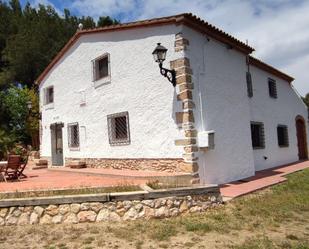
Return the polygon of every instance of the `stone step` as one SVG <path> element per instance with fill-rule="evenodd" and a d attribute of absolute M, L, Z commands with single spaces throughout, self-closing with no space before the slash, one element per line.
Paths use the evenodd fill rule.
<path fill-rule="evenodd" d="M 47 164 L 41 165 L 37 165 L 33 162 L 35 161 L 29 161 L 27 167 L 27 169 L 34 170 L 39 169 L 48 168 L 48 165 Z"/>
<path fill-rule="evenodd" d="M 68 167 L 77 169 L 82 168 L 86 168 L 86 162 L 84 161 L 79 161 L 75 160 L 77 161 L 70 161 L 67 165 Z"/>
<path fill-rule="evenodd" d="M 36 170 L 41 169 L 48 168 L 48 165 L 35 165 L 31 167 L 31 170 Z"/>
<path fill-rule="evenodd" d="M 46 165 L 47 166 L 48 165 L 48 161 L 45 159 L 34 159 L 34 164 L 37 166 L 42 166 Z"/>

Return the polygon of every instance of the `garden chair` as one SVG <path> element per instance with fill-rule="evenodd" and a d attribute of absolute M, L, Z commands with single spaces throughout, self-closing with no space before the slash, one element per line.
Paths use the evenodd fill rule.
<path fill-rule="evenodd" d="M 6 178 L 11 179 L 19 179 L 19 176 L 18 171 L 21 166 L 21 159 L 20 155 L 8 155 L 8 160 L 6 168 L 5 173 Z"/>
<path fill-rule="evenodd" d="M 0 181 L 5 181 L 6 183 L 6 179 L 5 175 L 7 162 L 3 162 L 5 161 L 1 162 L 0 163 Z"/>
<path fill-rule="evenodd" d="M 26 178 L 28 177 L 24 174 L 23 173 L 23 172 L 27 165 L 29 157 L 29 153 L 27 153 L 25 157 L 24 157 L 22 162 L 21 162 L 20 166 L 17 171 L 18 177 L 19 178 Z"/>

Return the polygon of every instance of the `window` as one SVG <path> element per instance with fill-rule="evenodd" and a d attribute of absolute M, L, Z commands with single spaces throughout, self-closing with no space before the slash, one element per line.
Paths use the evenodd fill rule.
<path fill-rule="evenodd" d="M 276 81 L 270 78 L 268 80 L 269 93 L 270 97 L 275 98 L 277 98 L 277 92 Z"/>
<path fill-rule="evenodd" d="M 129 117 L 128 112 L 123 112 L 121 113 L 113 114 L 107 116 L 108 123 L 109 143 L 112 145 L 121 145 L 130 144 L 129 122 Z"/>
<path fill-rule="evenodd" d="M 288 131 L 288 127 L 285 125 L 278 125 L 277 128 L 278 143 L 279 147 L 287 147 L 289 146 Z"/>
<path fill-rule="evenodd" d="M 253 97 L 253 93 L 252 80 L 251 74 L 252 73 L 248 72 L 246 74 L 247 90 L 247 93 L 248 97 L 251 97 L 249 98 Z"/>
<path fill-rule="evenodd" d="M 79 128 L 78 123 L 70 123 L 72 124 L 68 124 L 68 142 L 69 148 L 78 149 L 79 147 Z"/>
<path fill-rule="evenodd" d="M 251 122 L 251 131 L 252 145 L 254 149 L 261 149 L 265 148 L 264 131 L 264 124 L 260 122 Z"/>
<path fill-rule="evenodd" d="M 52 85 L 51 87 L 45 88 L 44 91 L 44 104 L 46 105 L 54 102 L 54 89 Z"/>
<path fill-rule="evenodd" d="M 93 80 L 96 81 L 101 79 L 110 76 L 109 56 L 109 55 L 110 54 L 106 54 L 102 56 L 93 60 Z"/>

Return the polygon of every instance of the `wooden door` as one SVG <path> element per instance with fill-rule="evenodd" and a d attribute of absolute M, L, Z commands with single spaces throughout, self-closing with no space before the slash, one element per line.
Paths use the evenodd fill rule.
<path fill-rule="evenodd" d="M 307 147 L 306 130 L 305 122 L 303 118 L 299 117 L 297 118 L 296 119 L 296 126 L 297 134 L 298 152 L 299 160 L 303 160 L 308 159 Z"/>
<path fill-rule="evenodd" d="M 63 124 L 61 123 L 51 124 L 51 140 L 52 158 L 52 165 L 55 166 L 63 166 L 63 149 L 62 130 Z"/>

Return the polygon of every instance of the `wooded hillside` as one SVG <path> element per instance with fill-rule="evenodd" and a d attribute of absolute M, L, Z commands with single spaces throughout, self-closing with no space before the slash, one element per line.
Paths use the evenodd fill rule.
<path fill-rule="evenodd" d="M 38 128 L 38 104 L 37 89 L 34 83 L 35 80 L 53 58 L 72 36 L 76 31 L 80 22 L 85 29 L 105 26 L 119 23 L 120 22 L 107 16 L 100 17 L 96 23 L 92 17 L 88 16 L 79 17 L 72 15 L 69 10 L 64 9 L 63 16 L 59 16 L 55 9 L 50 6 L 40 5 L 36 8 L 27 3 L 23 8 L 18 0 L 5 1 L 0 0 L 0 105 L 0 155 L 13 144 L 20 141 L 26 144 L 31 143 L 31 137 Z M 27 103 L 30 99 L 34 108 L 28 114 Z"/>

